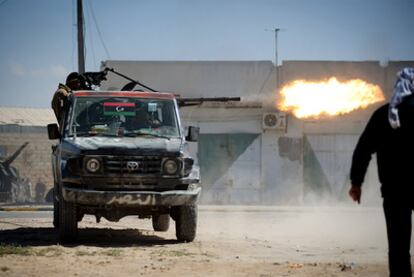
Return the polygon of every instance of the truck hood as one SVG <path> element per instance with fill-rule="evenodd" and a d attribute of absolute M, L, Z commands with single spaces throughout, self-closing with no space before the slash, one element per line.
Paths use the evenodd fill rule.
<path fill-rule="evenodd" d="M 179 138 L 175 138 L 167 139 L 163 138 L 147 137 L 136 137 L 132 138 L 128 137 L 96 137 L 86 137 L 66 138 L 65 141 L 70 144 L 71 144 L 80 150 L 116 149 L 130 149 L 146 151 L 153 151 L 178 152 L 181 150 L 183 141 Z"/>

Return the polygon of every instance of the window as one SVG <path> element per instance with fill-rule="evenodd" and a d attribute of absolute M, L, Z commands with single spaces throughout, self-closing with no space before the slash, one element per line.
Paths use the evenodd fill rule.
<path fill-rule="evenodd" d="M 145 136 L 176 137 L 180 137 L 174 101 L 170 100 L 156 99 L 143 99 L 123 97 L 78 97 L 75 101 L 71 127 L 68 135 L 87 136 Z"/>

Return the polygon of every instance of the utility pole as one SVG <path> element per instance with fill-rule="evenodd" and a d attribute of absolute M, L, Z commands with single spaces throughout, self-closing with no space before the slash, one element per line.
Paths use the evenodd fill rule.
<path fill-rule="evenodd" d="M 277 68 L 278 64 L 278 33 L 280 30 L 280 28 L 276 28 L 272 30 L 275 34 L 275 65 Z"/>
<path fill-rule="evenodd" d="M 280 28 L 274 28 L 273 31 L 275 35 L 275 62 L 276 80 L 276 91 L 278 91 L 279 85 L 279 78 L 278 61 L 278 33 L 280 30 Z"/>
<path fill-rule="evenodd" d="M 269 31 L 274 32 L 275 46 L 275 59 L 274 63 L 276 76 L 276 91 L 278 90 L 279 84 L 278 64 L 278 32 L 282 29 L 278 28 L 275 28 L 271 29 L 266 29 L 266 31 Z"/>
<path fill-rule="evenodd" d="M 77 17 L 78 45 L 78 72 L 81 74 L 85 73 L 85 58 L 84 49 L 85 51 L 84 44 L 84 26 L 83 13 L 82 0 L 77 0 Z"/>

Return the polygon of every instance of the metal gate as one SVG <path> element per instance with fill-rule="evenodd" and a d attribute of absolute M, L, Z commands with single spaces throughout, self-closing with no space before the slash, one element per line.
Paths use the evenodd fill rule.
<path fill-rule="evenodd" d="M 198 158 L 200 166 L 200 171 L 203 188 L 201 203 L 230 204 L 239 204 L 256 203 L 260 201 L 260 196 L 261 170 L 260 166 L 261 156 L 261 143 L 260 136 L 256 134 L 235 133 L 237 134 L 201 134 L 199 139 Z"/>
<path fill-rule="evenodd" d="M 352 155 L 359 137 L 359 135 L 351 134 L 308 134 L 304 136 L 303 174 L 304 186 L 304 194 L 312 193 L 323 196 L 328 195 L 340 199 L 347 197 L 347 192 L 350 184 L 349 177 Z M 379 187 L 376 169 L 376 160 L 372 159 L 365 179 L 364 186 L 365 190 L 372 190 L 379 191 Z"/>

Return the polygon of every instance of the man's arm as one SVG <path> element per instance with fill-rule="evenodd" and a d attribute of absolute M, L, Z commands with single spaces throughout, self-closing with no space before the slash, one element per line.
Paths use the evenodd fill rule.
<path fill-rule="evenodd" d="M 378 110 L 372 116 L 369 121 L 366 127 L 360 137 L 353 154 L 352 161 L 350 177 L 351 181 L 351 188 L 349 194 L 354 201 L 360 203 L 361 193 L 361 187 L 364 180 L 365 176 L 372 154 L 376 152 L 376 142 L 378 131 Z"/>
<path fill-rule="evenodd" d="M 61 117 L 62 117 L 61 113 L 67 101 L 68 95 L 69 97 L 69 92 L 66 90 L 60 87 L 59 87 L 57 91 L 55 92 L 53 97 L 52 99 L 51 106 L 60 125 Z"/>

